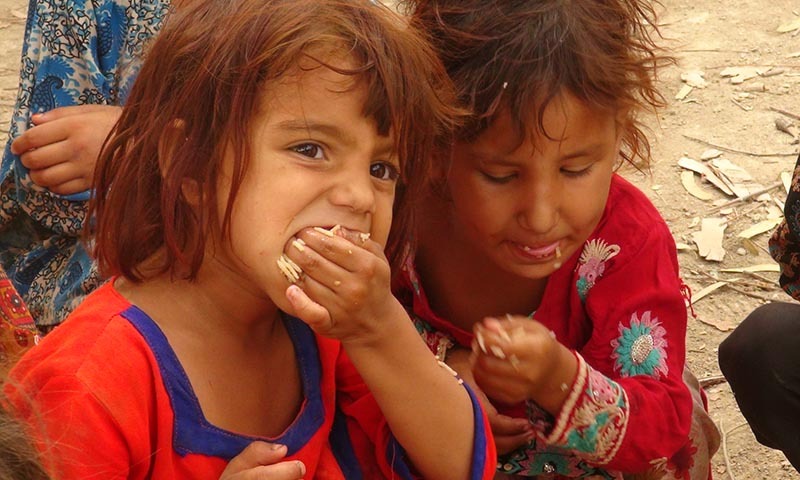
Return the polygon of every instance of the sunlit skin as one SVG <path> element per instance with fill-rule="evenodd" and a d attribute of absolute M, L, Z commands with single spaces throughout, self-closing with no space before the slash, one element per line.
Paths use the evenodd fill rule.
<path fill-rule="evenodd" d="M 549 336 L 549 330 L 536 321 L 523 320 L 540 305 L 548 277 L 571 256 L 576 254 L 599 223 L 606 205 L 614 168 L 618 166 L 621 130 L 616 112 L 591 108 L 564 91 L 547 106 L 543 119 L 544 132 L 527 132 L 520 140 L 509 113 L 501 110 L 487 130 L 471 143 L 456 143 L 452 150 L 443 193 L 432 194 L 421 221 L 418 266 L 429 301 L 437 313 L 463 329 L 482 333 L 488 345 L 498 345 L 521 362 L 516 366 L 475 349 L 469 364 L 465 356 L 456 352 L 451 363 L 470 378 L 470 365 L 476 381 L 490 397 L 510 404 L 531 398 L 553 414 L 559 411 L 566 395 L 560 388 L 561 383 L 571 384 L 577 365 L 572 352 Z M 522 444 L 532 433 L 526 425 L 501 416 L 492 420 L 499 451 Z M 499 329 L 513 329 L 504 314 L 511 313 L 514 326 L 525 325 L 511 343 L 498 334 Z M 525 125 L 536 125 L 535 107 Z"/>

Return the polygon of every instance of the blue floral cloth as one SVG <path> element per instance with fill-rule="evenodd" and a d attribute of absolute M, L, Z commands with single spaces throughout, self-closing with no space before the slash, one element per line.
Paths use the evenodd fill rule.
<path fill-rule="evenodd" d="M 34 184 L 19 158 L 10 152 L 10 142 L 30 126 L 30 115 L 65 106 L 85 104 L 121 105 L 125 102 L 139 69 L 144 46 L 157 32 L 169 8 L 169 0 L 30 0 L 20 70 L 20 85 L 7 143 L 0 166 L 0 264 L 28 306 L 37 325 L 44 327 L 58 325 L 83 297 L 101 283 L 95 266 L 80 241 L 89 192 L 60 196 Z"/>

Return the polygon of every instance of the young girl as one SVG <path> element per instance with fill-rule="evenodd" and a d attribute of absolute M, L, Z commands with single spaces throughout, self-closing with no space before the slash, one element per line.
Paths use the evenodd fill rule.
<path fill-rule="evenodd" d="M 125 103 L 140 65 L 140 58 L 145 45 L 158 31 L 170 5 L 169 0 L 138 1 L 122 0 L 33 0 L 29 2 L 20 69 L 19 90 L 0 169 L 0 264 L 28 305 L 37 324 L 44 333 L 62 321 L 86 295 L 101 283 L 97 268 L 80 242 L 80 233 L 84 224 L 90 185 L 99 148 L 119 114 L 119 105 Z"/>
<path fill-rule="evenodd" d="M 695 383 L 693 394 L 683 379 L 687 315 L 674 242 L 666 224 L 644 194 L 614 173 L 623 161 L 647 168 L 650 157 L 639 114 L 662 103 L 652 77 L 664 60 L 648 33 L 655 28 L 653 8 L 643 0 L 581 1 L 423 0 L 408 2 L 415 23 L 428 30 L 458 90 L 462 105 L 474 112 L 448 153 L 449 166 L 431 186 L 420 221 L 417 256 L 408 259 L 399 288 L 429 346 L 463 373 L 471 370 L 449 346 L 473 347 L 471 366 L 475 381 L 502 414 L 492 420 L 499 451 L 509 452 L 497 465 L 500 472 L 524 476 L 621 478 L 625 474 L 639 474 L 651 478 L 706 478 L 717 439 Z"/>
<path fill-rule="evenodd" d="M 409 220 L 408 201 L 427 171 L 423 160 L 454 117 L 446 74 L 425 42 L 394 13 L 368 0 L 193 1 L 171 15 L 148 54 L 124 111 L 98 164 L 92 205 L 94 253 L 111 280 L 88 297 L 66 322 L 27 354 L 13 370 L 6 390 L 15 413 L 27 421 L 59 478 L 219 478 L 229 460 L 242 452 L 225 473 L 231 478 L 253 478 L 281 468 L 293 478 L 491 478 L 494 468 L 494 447 L 478 403 L 445 365 L 439 365 L 420 339 L 401 304 L 390 294 L 389 263 L 383 253 L 395 209 L 395 241 L 387 243 L 388 258 L 397 258 L 397 242 Z M 42 414 L 38 423 L 28 404 Z"/>

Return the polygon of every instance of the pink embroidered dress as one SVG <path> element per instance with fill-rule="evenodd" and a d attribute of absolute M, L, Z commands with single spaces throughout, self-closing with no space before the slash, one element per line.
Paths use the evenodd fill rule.
<path fill-rule="evenodd" d="M 499 459 L 498 472 L 545 478 L 623 478 L 623 472 L 647 472 L 647 478 L 709 479 L 708 460 L 716 449 L 716 431 L 706 414 L 697 388 L 693 395 L 684 380 L 687 314 L 673 237 L 661 216 L 643 193 L 615 174 L 603 218 L 580 252 L 565 261 L 562 267 L 550 276 L 541 304 L 532 316 L 552 330 L 563 344 L 573 349 L 581 366 L 562 411 L 554 418 L 531 401 L 502 412 L 513 416 L 526 415 L 539 434 L 529 445 Z M 434 353 L 449 341 L 468 348 L 473 334 L 463 331 L 431 310 L 411 255 L 404 266 L 397 294 L 409 308 L 420 332 Z"/>

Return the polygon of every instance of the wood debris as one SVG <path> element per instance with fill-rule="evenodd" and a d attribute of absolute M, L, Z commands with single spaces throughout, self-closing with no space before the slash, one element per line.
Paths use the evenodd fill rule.
<path fill-rule="evenodd" d="M 800 141 L 798 136 L 799 134 L 797 129 L 792 122 L 782 117 L 775 118 L 775 126 L 777 130 L 787 134 L 792 137 L 792 144 L 796 144 Z"/>
<path fill-rule="evenodd" d="M 692 233 L 691 237 L 693 242 L 697 245 L 699 255 L 709 261 L 722 262 L 726 252 L 722 244 L 725 230 L 727 223 L 726 218 L 716 217 L 711 217 L 701 219 L 701 227 L 700 231 Z"/>
<path fill-rule="evenodd" d="M 701 177 L 711 183 L 720 190 L 727 195 L 731 196 L 735 195 L 731 188 L 716 175 L 709 167 L 706 163 L 702 163 L 687 157 L 681 157 L 678 162 L 678 165 L 686 169 L 697 173 L 701 175 Z"/>
<path fill-rule="evenodd" d="M 776 263 L 768 263 L 766 264 L 761 264 L 744 267 L 721 269 L 718 271 L 725 273 L 745 273 L 768 272 L 780 272 L 780 266 Z"/>
<path fill-rule="evenodd" d="M 721 151 L 716 149 L 707 149 L 701 154 L 700 159 L 702 161 L 707 161 L 718 157 L 725 153 Z"/>
<path fill-rule="evenodd" d="M 689 85 L 684 84 L 675 96 L 675 100 L 683 100 L 690 94 L 693 89 L 693 87 Z"/>
<path fill-rule="evenodd" d="M 767 71 L 767 69 L 762 67 L 742 66 L 736 66 L 732 67 L 728 67 L 722 70 L 719 74 L 724 78 L 730 78 L 730 84 L 741 84 L 748 80 L 758 77 L 763 72 Z"/>
<path fill-rule="evenodd" d="M 724 158 L 720 157 L 712 160 L 708 163 L 709 168 L 724 182 L 737 197 L 741 198 L 750 195 L 763 189 L 762 185 L 756 183 L 753 177 L 743 168 Z"/>
<path fill-rule="evenodd" d="M 707 83 L 704 77 L 704 72 L 695 70 L 693 71 L 688 71 L 681 74 L 680 77 L 683 82 L 690 87 L 702 89 L 706 87 Z"/>
<path fill-rule="evenodd" d="M 784 187 L 786 193 L 788 194 L 790 190 L 792 181 L 792 174 L 791 172 L 783 171 L 785 172 L 781 172 L 780 177 Z"/>

